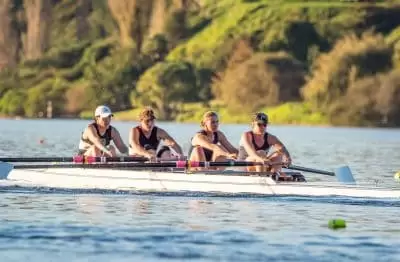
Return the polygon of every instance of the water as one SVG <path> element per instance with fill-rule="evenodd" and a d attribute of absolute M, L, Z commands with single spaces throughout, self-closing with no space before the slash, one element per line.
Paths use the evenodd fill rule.
<path fill-rule="evenodd" d="M 400 229 L 398 225 L 400 210 L 400 201 L 343 198 L 259 197 L 250 196 L 228 197 L 216 197 L 211 195 L 143 194 L 131 194 L 106 191 L 82 191 L 39 189 L 12 187 L 0 187 L 0 261 L 128 261 L 144 260 L 149 261 L 171 260 L 178 261 L 394 261 L 400 261 Z M 270 132 L 277 135 L 286 144 L 294 159 L 294 164 L 327 169 L 349 164 L 358 181 L 374 181 L 383 185 L 400 187 L 393 179 L 393 174 L 400 169 L 400 129 L 320 128 L 306 127 L 270 126 Z M 0 120 L 0 129 L 3 135 L 0 139 L 0 156 L 72 156 L 75 152 L 80 133 L 87 122 L 75 120 L 24 120 L 18 121 Z M 190 137 L 198 129 L 198 125 L 190 124 L 158 123 L 164 128 L 187 150 Z M 247 129 L 247 125 L 222 125 L 222 129 L 233 143 L 237 143 L 241 133 Z M 337 217 L 346 219 L 347 229 L 332 230 L 327 227 L 328 220 Z M 114 122 L 125 141 L 134 122 Z M 330 180 L 330 177 L 306 174 L 309 180 Z"/>

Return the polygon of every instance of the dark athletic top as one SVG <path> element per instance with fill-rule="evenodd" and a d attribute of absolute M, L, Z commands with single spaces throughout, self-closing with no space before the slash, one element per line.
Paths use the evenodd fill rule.
<path fill-rule="evenodd" d="M 112 126 L 110 125 L 107 129 L 103 135 L 101 135 L 99 129 L 98 124 L 94 122 L 94 123 L 89 124 L 89 126 L 93 126 L 95 128 L 96 132 L 96 133 L 100 139 L 101 143 L 105 146 L 108 146 L 110 143 L 112 139 L 112 135 L 111 134 L 112 130 Z M 81 137 L 82 142 L 83 142 L 87 144 L 92 145 L 94 144 L 88 139 L 83 137 L 83 133 Z"/>
<path fill-rule="evenodd" d="M 253 145 L 256 151 L 262 150 L 267 152 L 270 148 L 270 146 L 268 142 L 268 132 L 264 133 L 264 141 L 263 145 L 259 146 L 256 144 L 254 134 L 252 131 L 250 131 L 246 133 L 251 135 L 251 142 Z M 243 145 L 242 144 L 239 146 L 239 150 L 238 159 L 240 160 L 244 160 L 248 157 L 248 153 L 246 151 Z"/>
<path fill-rule="evenodd" d="M 203 150 L 205 155 L 206 161 L 212 161 L 213 151 L 203 147 L 201 147 Z M 218 144 L 219 143 L 218 132 L 213 132 L 213 141 L 210 143 L 214 144 Z M 207 132 L 205 130 L 201 130 L 196 133 L 201 134 L 207 136 Z M 190 156 L 193 149 L 193 145 L 192 145 L 189 150 L 189 154 L 188 155 Z"/>
<path fill-rule="evenodd" d="M 141 127 L 137 125 L 136 129 L 138 130 L 139 134 L 139 144 L 147 150 L 157 150 L 157 149 L 159 145 L 160 141 L 157 137 L 157 132 L 158 128 L 157 127 L 153 127 L 149 138 L 146 137 Z"/>

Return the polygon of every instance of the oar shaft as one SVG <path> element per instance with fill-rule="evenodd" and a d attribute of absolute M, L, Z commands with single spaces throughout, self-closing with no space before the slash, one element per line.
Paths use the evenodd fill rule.
<path fill-rule="evenodd" d="M 295 170 L 299 171 L 303 171 L 306 172 L 319 174 L 331 176 L 335 176 L 335 174 L 336 173 L 323 170 L 316 169 L 304 167 L 294 165 L 290 165 L 290 166 L 286 168 Z"/>
<path fill-rule="evenodd" d="M 100 157 L 80 156 L 76 156 L 72 157 L 6 157 L 0 158 L 0 161 L 5 162 L 30 162 L 34 163 L 41 162 L 63 162 L 84 163 L 94 163 L 98 162 L 102 163 L 113 162 L 141 162 L 148 161 L 148 159 L 143 157 Z"/>
<path fill-rule="evenodd" d="M 220 167 L 249 166 L 260 165 L 260 163 L 253 162 L 239 161 L 213 162 L 182 161 L 175 161 L 171 162 L 147 162 L 125 163 L 71 163 L 49 164 L 33 164 L 15 165 L 14 168 L 17 169 L 36 169 L 59 168 L 164 168 L 162 167 L 171 168 L 180 168 L 203 167 Z"/>

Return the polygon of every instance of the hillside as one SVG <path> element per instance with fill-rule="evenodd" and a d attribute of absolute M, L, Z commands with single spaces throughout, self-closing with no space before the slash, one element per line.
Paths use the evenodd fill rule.
<path fill-rule="evenodd" d="M 34 31 L 34 7 L 26 5 L 21 1 L 10 7 L 7 14 L 12 22 L 7 30 L 3 27 L 5 33 L 18 36 L 13 44 L 3 40 L 3 44 L 20 48 L 0 73 L 0 114 L 8 116 L 38 117 L 45 115 L 51 100 L 53 117 L 76 117 L 92 111 L 96 105 L 106 103 L 116 111 L 127 111 L 116 115 L 126 119 L 135 119 L 135 108 L 145 105 L 154 107 L 162 119 L 182 121 L 196 120 L 207 108 L 218 109 L 227 122 L 245 122 L 249 113 L 263 109 L 272 114 L 275 123 L 394 126 L 400 125 L 400 60 L 400 6 L 393 1 L 376 1 L 372 3 L 354 3 L 346 1 L 270 1 L 264 0 L 146 1 L 34 0 L 45 4 L 49 15 L 42 18 L 43 24 L 39 30 Z M 47 32 L 48 38 L 40 38 L 43 34 L 35 34 L 41 30 Z"/>

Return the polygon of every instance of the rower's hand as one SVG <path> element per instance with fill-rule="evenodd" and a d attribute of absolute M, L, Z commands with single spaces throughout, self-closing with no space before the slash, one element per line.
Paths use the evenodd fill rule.
<path fill-rule="evenodd" d="M 271 162 L 268 158 L 260 157 L 259 155 L 256 159 L 256 162 L 263 163 L 265 165 L 270 165 L 270 161 Z"/>
<path fill-rule="evenodd" d="M 284 166 L 287 167 L 288 167 L 292 164 L 292 160 L 290 156 L 285 156 Z"/>
<path fill-rule="evenodd" d="M 155 162 L 157 161 L 157 157 L 155 152 L 152 150 L 150 150 L 147 155 L 146 157 L 148 158 L 150 162 Z"/>
<path fill-rule="evenodd" d="M 183 160 L 181 161 L 186 160 L 187 160 L 187 157 L 182 154 L 177 154 L 175 155 L 178 160 Z"/>
<path fill-rule="evenodd" d="M 110 150 L 106 150 L 105 152 L 104 150 L 102 155 L 105 157 L 113 157 L 112 152 Z"/>
<path fill-rule="evenodd" d="M 237 158 L 237 154 L 235 153 L 229 153 L 225 156 L 227 156 L 227 158 L 234 159 L 236 160 Z"/>

